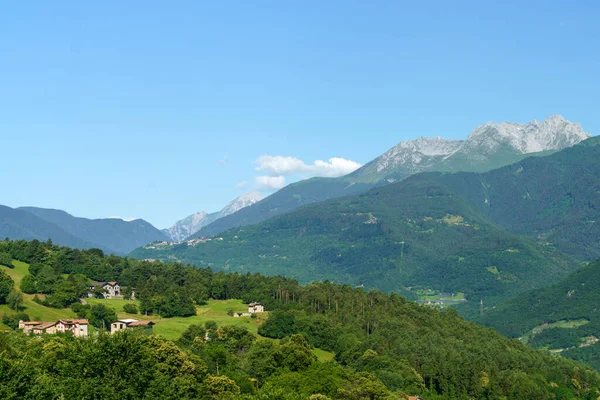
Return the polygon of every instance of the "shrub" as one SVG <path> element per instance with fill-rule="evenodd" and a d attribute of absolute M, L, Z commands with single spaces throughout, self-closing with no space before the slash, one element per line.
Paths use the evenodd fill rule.
<path fill-rule="evenodd" d="M 123 311 L 130 314 L 136 314 L 138 313 L 138 309 L 136 305 L 133 303 L 128 303 L 123 306 Z"/>
<path fill-rule="evenodd" d="M 5 253 L 0 253 L 0 264 L 9 268 L 14 268 L 14 266 L 12 262 L 12 258 L 9 254 Z"/>

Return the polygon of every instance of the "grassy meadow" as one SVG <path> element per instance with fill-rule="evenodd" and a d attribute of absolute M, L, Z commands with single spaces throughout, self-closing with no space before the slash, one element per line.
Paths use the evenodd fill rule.
<path fill-rule="evenodd" d="M 258 335 L 258 327 L 268 318 L 268 312 L 257 313 L 257 318 L 243 317 L 238 318 L 227 315 L 227 310 L 231 308 L 236 312 L 247 312 L 247 305 L 240 300 L 233 299 L 227 300 L 209 300 L 206 305 L 196 307 L 197 315 L 189 317 L 162 318 L 156 315 L 148 316 L 140 314 L 131 314 L 123 312 L 123 305 L 133 303 L 139 307 L 139 301 L 120 299 L 108 299 L 84 298 L 85 302 L 90 305 L 103 304 L 114 309 L 117 313 L 118 317 L 123 319 L 128 318 L 143 320 L 151 320 L 155 322 L 153 332 L 168 339 L 175 340 L 192 324 L 201 325 L 210 320 L 215 321 L 219 326 L 228 325 L 244 326 L 251 332 L 257 336 L 258 340 L 271 340 Z M 38 321 L 51 321 L 62 319 L 76 318 L 76 314 L 69 308 L 61 309 L 46 307 L 32 301 L 34 295 L 24 294 L 24 312 L 28 314 L 31 320 Z M 15 268 L 11 269 L 4 266 L 0 266 L 15 282 L 15 289 L 20 292 L 20 282 L 28 272 L 28 264 L 18 261 L 13 261 Z M 318 349 L 314 349 L 315 355 L 322 361 L 333 360 L 333 353 Z M 15 313 L 5 304 L 1 304 L 0 309 L 0 315 Z M 0 330 L 6 330 L 10 328 L 0 322 Z"/>

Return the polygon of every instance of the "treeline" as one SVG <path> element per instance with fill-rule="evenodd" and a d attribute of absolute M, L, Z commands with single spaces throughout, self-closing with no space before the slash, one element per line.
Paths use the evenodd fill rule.
<path fill-rule="evenodd" d="M 88 352 L 115 366 L 89 370 L 76 387 L 110 385 L 110 391 L 125 389 L 132 374 L 142 375 L 146 382 L 132 385 L 140 390 L 138 396 L 113 394 L 107 398 L 142 398 L 150 396 L 157 380 L 168 386 L 163 397 L 210 398 L 205 379 L 232 390 L 231 397 L 299 399 L 316 393 L 339 399 L 378 399 L 403 394 L 426 394 L 426 398 L 590 399 L 599 397 L 600 379 L 598 373 L 572 361 L 554 357 L 535 351 L 515 340 L 506 339 L 495 331 L 466 322 L 453 310 L 441 311 L 409 302 L 401 296 L 326 282 L 302 286 L 292 279 L 258 275 L 215 272 L 174 263 L 141 261 L 105 255 L 96 250 L 78 251 L 38 242 L 1 242 L 0 250 L 24 262 L 48 262 L 32 259 L 38 253 L 70 260 L 60 273 L 79 274 L 95 280 L 116 280 L 126 286 L 135 287 L 142 311 L 163 313 L 156 306 L 186 303 L 199 304 L 210 298 L 261 301 L 271 313 L 259 330 L 260 335 L 282 341 L 256 340 L 243 329 L 229 327 L 191 326 L 178 342 L 183 351 L 173 349 L 157 339 L 107 339 L 100 337 L 81 344 L 73 339 L 42 339 L 47 349 L 60 349 L 60 355 L 70 353 L 79 346 L 89 346 Z M 10 343 L 8 347 L 15 350 L 15 358 L 4 358 L 0 367 L 0 376 L 20 376 L 20 360 L 41 357 Z M 171 356 L 188 367 L 178 366 L 183 372 L 205 367 L 209 374 L 200 377 L 156 375 L 170 368 L 158 365 Z M 159 343 L 155 359 L 146 361 L 150 369 L 133 367 L 127 374 L 122 365 L 132 362 L 126 357 L 149 356 L 155 343 Z M 37 365 L 39 376 L 55 376 L 58 383 L 69 371 L 62 361 L 57 364 L 65 371 L 56 371 L 53 363 Z M 312 346 L 335 353 L 335 363 L 318 363 L 308 350 Z M 119 340 L 131 340 L 130 349 L 122 352 Z M 56 344 L 51 340 L 63 340 L 74 345 Z M 82 360 L 72 360 L 73 365 L 84 365 Z M 199 357 L 203 364 L 197 364 L 193 356 Z M 120 382 L 116 377 L 120 373 L 125 374 Z"/>

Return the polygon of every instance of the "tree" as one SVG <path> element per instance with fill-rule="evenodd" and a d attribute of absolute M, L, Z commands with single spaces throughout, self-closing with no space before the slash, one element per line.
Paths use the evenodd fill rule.
<path fill-rule="evenodd" d="M 4 314 L 2 318 L 2 323 L 3 323 L 8 326 L 12 329 L 14 330 L 18 328 L 19 322 L 21 320 L 26 321 L 30 321 L 30 320 L 29 316 L 25 313 L 21 312 L 12 315 Z"/>
<path fill-rule="evenodd" d="M 20 311 L 23 307 L 23 297 L 22 293 L 12 290 L 8 295 L 6 299 L 8 306 L 12 309 L 16 311 Z"/>
<path fill-rule="evenodd" d="M 9 294 L 12 290 L 14 286 L 14 282 L 12 278 L 7 274 L 4 271 L 0 270 L 0 304 L 1 304 L 5 303 Z"/>
<path fill-rule="evenodd" d="M 33 294 L 37 292 L 36 284 L 36 280 L 34 276 L 30 274 L 26 274 L 21 281 L 20 288 L 21 286 L 21 291 L 28 294 Z"/>
<path fill-rule="evenodd" d="M 99 304 L 97 305 L 93 305 L 90 310 L 90 323 L 97 328 L 110 329 L 110 323 L 118 319 L 115 310 L 106 306 L 103 304 Z"/>
<path fill-rule="evenodd" d="M 236 383 L 231 379 L 225 376 L 219 376 L 209 375 L 205 381 L 205 385 L 211 399 L 219 400 L 224 399 L 235 399 L 240 393 L 240 389 Z"/>

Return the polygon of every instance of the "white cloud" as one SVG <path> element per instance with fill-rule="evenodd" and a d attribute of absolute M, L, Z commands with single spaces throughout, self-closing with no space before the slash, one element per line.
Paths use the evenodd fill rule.
<path fill-rule="evenodd" d="M 284 176 L 274 176 L 264 175 L 255 177 L 255 183 L 258 190 L 263 191 L 271 191 L 280 189 L 285 186 L 285 181 L 286 181 Z"/>
<path fill-rule="evenodd" d="M 361 164 L 348 159 L 334 157 L 327 161 L 317 160 L 312 164 L 307 164 L 303 161 L 297 158 L 293 157 L 263 155 L 256 160 L 258 166 L 255 170 L 267 172 L 270 176 L 279 176 L 291 174 L 303 174 L 312 176 L 327 177 L 336 177 L 348 174 L 361 167 Z"/>
<path fill-rule="evenodd" d="M 248 183 L 247 181 L 242 181 L 237 184 L 236 183 L 236 188 L 240 189 L 246 187 Z"/>

